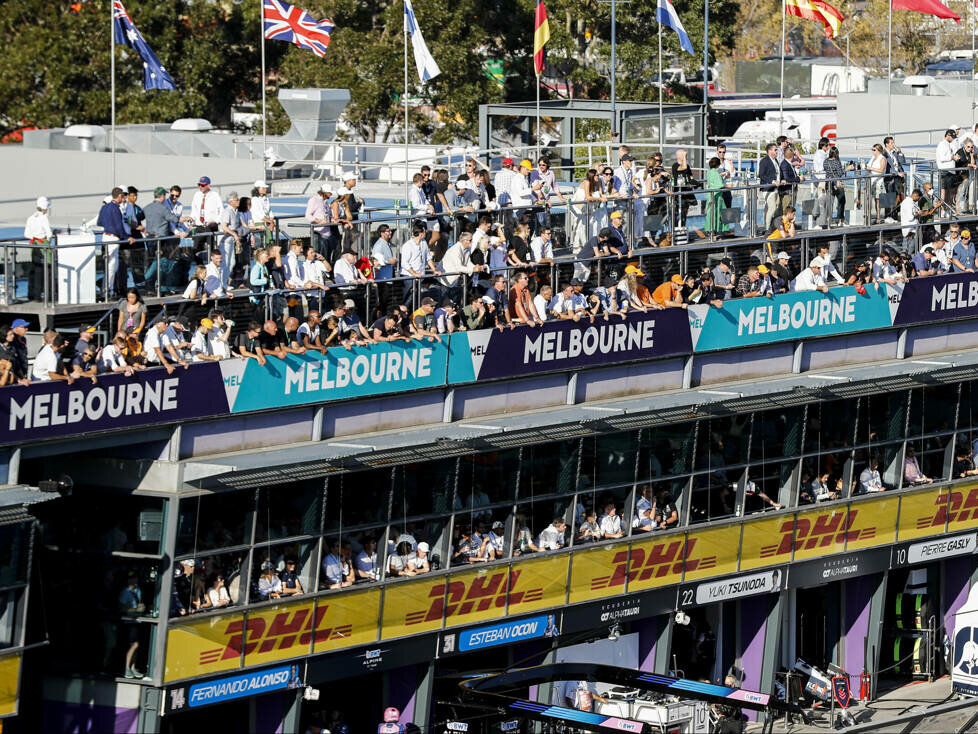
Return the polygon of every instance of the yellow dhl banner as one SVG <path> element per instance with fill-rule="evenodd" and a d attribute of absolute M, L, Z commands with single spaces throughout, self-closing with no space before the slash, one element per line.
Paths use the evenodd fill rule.
<path fill-rule="evenodd" d="M 380 600 L 380 589 L 360 591 L 286 603 L 251 611 L 247 614 L 221 615 L 174 626 L 169 629 L 164 680 L 168 681 L 238 669 L 243 652 L 246 667 L 372 642 L 376 640 Z"/>
<path fill-rule="evenodd" d="M 383 612 L 381 617 L 381 589 L 367 589 L 321 596 L 318 607 L 314 600 L 302 600 L 244 613 L 218 615 L 175 625 L 169 629 L 165 676 L 166 682 L 236 669 L 242 664 L 250 666 L 375 642 L 379 616 L 382 640 L 485 621 L 516 614 L 676 584 L 893 543 L 895 537 L 900 541 L 978 527 L 978 485 L 968 485 L 949 491 L 947 487 L 929 487 L 897 497 L 880 496 L 839 506 L 806 508 L 794 514 L 756 518 L 715 528 L 649 535 L 625 544 L 576 549 L 572 554 L 515 560 L 510 566 L 462 569 L 445 577 L 421 578 L 393 584 L 383 590 Z M 564 598 L 570 569 L 569 599 Z"/>
<path fill-rule="evenodd" d="M 0 716 L 8 716 L 16 714 L 18 709 L 19 678 L 21 659 L 21 654 L 13 654 L 0 658 Z M 2 722 L 0 722 L 0 728 L 2 728 Z"/>
<path fill-rule="evenodd" d="M 443 619 L 446 626 L 457 626 L 564 604 L 568 562 L 567 555 L 519 562 L 510 567 L 474 569 L 452 574 L 447 578 L 427 579 L 396 584 L 388 588 L 385 595 L 382 635 L 385 639 L 439 629 Z"/>

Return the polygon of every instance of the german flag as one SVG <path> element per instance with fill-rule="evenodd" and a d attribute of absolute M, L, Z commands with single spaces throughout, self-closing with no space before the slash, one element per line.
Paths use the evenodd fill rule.
<path fill-rule="evenodd" d="M 785 12 L 800 18 L 821 22 L 824 26 L 825 37 L 830 39 L 836 36 L 844 18 L 840 11 L 823 0 L 785 0 Z"/>
<path fill-rule="evenodd" d="M 544 47 L 550 38 L 550 32 L 544 0 L 537 0 L 536 6 L 534 28 L 534 69 L 537 76 L 541 76 L 544 66 Z"/>

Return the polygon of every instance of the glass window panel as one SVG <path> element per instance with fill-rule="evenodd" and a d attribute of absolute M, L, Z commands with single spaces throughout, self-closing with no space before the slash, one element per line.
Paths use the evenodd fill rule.
<path fill-rule="evenodd" d="M 691 504 L 690 523 L 703 522 L 719 518 L 732 516 L 735 508 L 736 492 L 735 482 L 739 479 L 739 474 L 731 480 L 724 472 L 709 474 L 699 474 L 694 476 L 690 500 Z"/>
<path fill-rule="evenodd" d="M 314 555 L 318 543 L 313 541 L 306 541 L 260 546 L 255 548 L 250 579 L 250 601 L 255 602 L 289 598 L 313 591 L 316 577 Z M 358 547 L 355 552 L 359 553 L 362 547 Z"/>
<path fill-rule="evenodd" d="M 31 527 L 29 523 L 20 523 L 0 526 L 0 586 L 6 587 L 26 583 L 28 550 Z"/>
<path fill-rule="evenodd" d="M 868 443 L 870 444 L 903 437 L 906 415 L 907 391 L 901 391 L 894 393 L 871 394 L 860 399 L 859 416 L 856 441 L 861 444 Z"/>
<path fill-rule="evenodd" d="M 787 498 L 792 474 L 795 467 L 795 462 L 774 462 L 758 465 L 753 465 L 749 468 L 748 479 L 745 489 L 744 514 L 751 514 L 775 509 L 779 509 L 779 505 L 785 504 L 781 497 Z"/>
<path fill-rule="evenodd" d="M 821 501 L 826 501 L 845 496 L 843 480 L 847 461 L 849 457 L 849 452 L 834 452 L 806 458 L 803 463 L 799 488 L 799 504 L 810 504 Z"/>
<path fill-rule="evenodd" d="M 585 479 L 591 487 L 600 487 L 630 483 L 634 482 L 636 452 L 638 448 L 638 430 L 588 437 L 583 440 L 581 467 L 581 485 Z"/>
<path fill-rule="evenodd" d="M 437 513 L 446 513 L 451 511 L 454 492 L 457 460 L 452 458 L 439 461 L 411 464 L 395 468 L 391 520 L 403 522 L 408 518 Z"/>
<path fill-rule="evenodd" d="M 520 472 L 519 448 L 500 451 L 474 454 L 462 457 L 459 462 L 457 489 L 454 506 L 456 512 L 468 512 L 487 505 L 510 501 L 515 497 L 517 480 Z"/>
<path fill-rule="evenodd" d="M 521 473 L 526 475 L 526 480 L 521 482 L 520 497 L 524 498 L 555 493 L 564 493 L 573 492 L 577 485 L 579 448 L 581 443 L 580 439 L 569 439 L 562 441 L 526 447 L 523 452 L 523 461 Z"/>
<path fill-rule="evenodd" d="M 958 390 L 954 384 L 914 389 L 910 393 L 909 415 L 908 422 L 908 436 L 914 436 L 942 432 L 949 432 L 954 429 L 955 413 L 957 409 Z M 968 419 L 962 416 L 963 421 Z"/>
<path fill-rule="evenodd" d="M 406 541 L 410 546 L 410 552 L 403 558 L 406 562 L 411 560 L 411 554 L 416 553 L 418 544 L 425 542 L 428 546 L 427 558 L 429 570 L 433 571 L 447 565 L 447 561 L 451 556 L 451 530 L 450 515 L 425 518 L 423 521 L 416 521 L 406 528 L 403 535 L 398 527 L 392 525 L 388 550 L 389 554 L 396 552 L 403 555 L 402 544 Z M 487 527 L 491 528 L 493 519 L 505 519 L 510 508 L 494 510 L 487 523 Z"/>
<path fill-rule="evenodd" d="M 176 565 L 172 597 L 169 601 L 172 616 L 180 616 L 232 606 L 244 602 L 248 580 L 245 568 L 247 554 L 244 550 L 231 553 L 213 554 L 179 560 Z"/>
<path fill-rule="evenodd" d="M 756 412 L 754 416 L 750 462 L 765 461 L 782 457 L 796 456 L 801 448 L 802 407 L 790 407 Z"/>
<path fill-rule="evenodd" d="M 23 592 L 19 590 L 10 590 L 0 594 L 0 648 L 5 648 L 13 646 L 16 640 L 15 636 L 17 613 L 18 600 Z"/>
<path fill-rule="evenodd" d="M 961 387 L 960 408 L 958 422 L 958 430 L 963 430 L 971 432 L 978 430 L 978 382 L 972 381 L 963 383 Z"/>
<path fill-rule="evenodd" d="M 324 488 L 324 479 L 313 479 L 292 484 L 261 488 L 259 495 L 255 539 L 256 543 L 296 536 L 317 534 L 320 528 L 322 499 Z"/>
<path fill-rule="evenodd" d="M 249 513 L 253 506 L 254 490 L 241 491 L 197 496 L 180 500 L 179 522 L 176 549 L 177 556 L 245 544 L 250 541 L 251 529 L 248 521 Z"/>
<path fill-rule="evenodd" d="M 575 520 L 573 530 L 576 542 L 628 536 L 633 515 L 631 498 L 633 485 L 629 485 L 612 489 L 594 490 L 578 493 L 574 514 Z M 589 512 L 594 512 L 594 521 L 598 526 L 599 535 L 595 538 L 593 528 L 586 534 L 588 538 L 581 538 L 581 528 Z"/>
<path fill-rule="evenodd" d="M 568 518 L 568 514 L 573 498 L 568 496 L 548 499 L 521 502 L 517 506 L 517 528 L 527 532 L 517 532 L 517 536 L 514 540 L 514 546 L 519 543 L 524 554 L 532 551 L 520 540 L 532 538 L 532 544 L 537 545 L 539 534 L 552 523 L 555 517 Z M 571 527 L 569 521 L 565 535 L 566 545 L 570 542 Z"/>
<path fill-rule="evenodd" d="M 851 446 L 855 435 L 854 425 L 857 411 L 857 400 L 841 400 L 808 404 L 805 437 L 805 453 L 819 453 L 829 450 Z"/>
<path fill-rule="evenodd" d="M 944 468 L 946 450 L 951 441 L 950 437 L 936 437 L 908 442 L 905 451 L 903 474 L 903 486 L 912 486 L 916 484 L 925 484 L 932 480 L 946 479 Z"/>
<path fill-rule="evenodd" d="M 60 511 L 49 516 L 44 523 L 44 541 L 52 544 L 103 553 L 120 552 L 158 554 L 162 552 L 162 536 L 165 501 L 161 498 L 87 489 L 84 493 L 59 499 Z"/>
<path fill-rule="evenodd" d="M 392 469 L 387 468 L 339 475 L 330 477 L 326 489 L 326 530 L 334 530 L 341 526 L 346 529 L 387 522 L 390 494 L 392 483 Z"/>
<path fill-rule="evenodd" d="M 686 423 L 678 425 L 641 430 L 638 476 L 637 481 L 644 481 L 662 476 L 680 475 L 690 473 L 692 466 L 694 423 Z"/>

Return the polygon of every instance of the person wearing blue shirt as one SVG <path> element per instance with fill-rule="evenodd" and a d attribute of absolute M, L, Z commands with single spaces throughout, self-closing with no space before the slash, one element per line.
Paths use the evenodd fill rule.
<path fill-rule="evenodd" d="M 268 252 L 263 248 L 256 251 L 249 275 L 249 284 L 250 290 L 254 293 L 265 292 L 269 283 L 269 274 L 265 264 L 268 259 Z M 251 302 L 255 304 L 261 303 L 259 299 L 252 297 Z"/>
<path fill-rule="evenodd" d="M 971 242 L 971 235 L 969 230 L 962 230 L 960 236 L 960 241 L 954 246 L 952 256 L 952 272 L 975 272 L 975 249 Z"/>
<path fill-rule="evenodd" d="M 914 256 L 911 260 L 916 272 L 916 276 L 921 277 L 925 277 L 934 275 L 938 272 L 935 266 L 934 259 L 934 251 L 933 247 L 928 246 Z"/>
<path fill-rule="evenodd" d="M 372 247 L 371 256 L 375 269 L 375 280 L 386 280 L 394 277 L 394 266 L 397 262 L 390 244 L 393 234 L 391 227 L 383 223 L 378 229 L 378 238 Z"/>
<path fill-rule="evenodd" d="M 170 212 L 179 218 L 183 218 L 184 214 L 184 205 L 179 201 L 183 189 L 179 186 L 175 185 L 170 188 L 169 195 L 164 201 L 164 204 Z M 188 225 L 182 221 L 172 222 L 170 226 L 172 234 L 182 237 L 188 237 L 190 229 Z"/>
<path fill-rule="evenodd" d="M 134 238 L 130 235 L 124 222 L 121 208 L 125 199 L 126 192 L 117 186 L 111 193 L 111 200 L 103 205 L 98 216 L 97 225 L 103 229 L 103 241 L 126 240 L 131 244 L 135 242 Z M 125 267 L 120 268 L 119 244 L 106 244 L 105 249 L 106 268 L 103 289 L 112 299 L 125 291 L 128 278 L 128 273 Z"/>

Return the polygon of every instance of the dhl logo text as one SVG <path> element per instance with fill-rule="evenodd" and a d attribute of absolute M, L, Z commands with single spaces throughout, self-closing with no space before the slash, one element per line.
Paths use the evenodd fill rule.
<path fill-rule="evenodd" d="M 629 551 L 624 550 L 616 554 L 612 560 L 614 567 L 610 575 L 592 578 L 590 585 L 592 590 L 622 586 L 628 581 L 646 581 L 652 578 L 660 578 L 670 575 L 679 575 L 686 571 L 716 567 L 716 556 L 707 556 L 700 558 L 691 558 L 697 539 L 692 537 L 685 542 L 681 539 L 653 544 L 648 550 L 640 547 L 634 547 Z"/>
<path fill-rule="evenodd" d="M 783 555 L 799 550 L 810 550 L 815 548 L 829 546 L 833 544 L 872 538 L 876 535 L 876 527 L 859 528 L 853 529 L 858 511 L 852 510 L 848 512 L 832 512 L 819 515 L 813 520 L 806 518 L 799 518 L 785 521 L 778 530 L 781 535 L 780 543 L 776 545 L 762 546 L 760 552 L 761 558 Z"/>
<path fill-rule="evenodd" d="M 410 612 L 405 615 L 405 623 L 409 625 L 438 620 L 443 617 L 462 616 L 478 611 L 485 611 L 491 608 L 505 608 L 508 599 L 510 607 L 541 600 L 544 596 L 542 587 L 518 591 L 515 590 L 521 573 L 520 569 L 498 572 L 475 578 L 468 582 L 453 580 L 433 585 L 428 596 L 432 601 L 426 610 Z"/>
<path fill-rule="evenodd" d="M 948 522 L 959 522 L 978 519 L 978 488 L 973 488 L 966 495 L 961 491 L 943 492 L 939 493 L 935 501 L 938 508 L 937 512 L 932 516 L 916 519 L 916 528 L 921 529 L 936 527 L 942 527 Z"/>
<path fill-rule="evenodd" d="M 315 617 L 311 607 L 281 612 L 275 615 L 270 622 L 261 617 L 255 616 L 248 619 L 246 631 L 244 619 L 230 621 L 223 633 L 229 637 L 225 647 L 200 652 L 200 663 L 204 665 L 240 656 L 243 648 L 245 654 L 266 653 L 276 650 L 283 651 L 295 647 L 297 655 L 312 642 L 319 642 L 351 636 L 353 625 L 323 626 L 328 605 L 316 607 Z"/>

